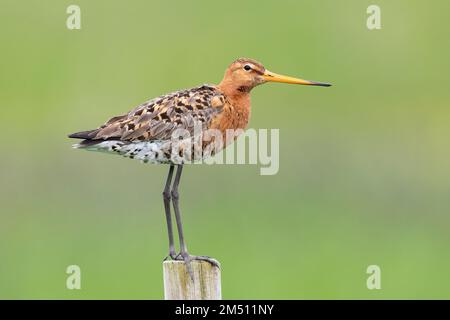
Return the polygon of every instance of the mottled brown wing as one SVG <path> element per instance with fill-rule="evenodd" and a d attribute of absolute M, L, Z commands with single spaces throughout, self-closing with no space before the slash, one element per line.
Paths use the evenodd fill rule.
<path fill-rule="evenodd" d="M 106 140 L 115 139 L 125 141 L 139 141 L 166 140 L 170 139 L 173 131 L 180 128 L 188 130 L 193 135 L 194 125 L 201 125 L 203 130 L 207 128 L 211 120 L 221 112 L 226 100 L 225 96 L 213 86 L 204 85 L 195 88 L 179 91 L 153 99 L 142 104 L 126 114 L 112 118 L 103 125 L 97 129 L 89 132 L 87 139 L 92 140 Z"/>

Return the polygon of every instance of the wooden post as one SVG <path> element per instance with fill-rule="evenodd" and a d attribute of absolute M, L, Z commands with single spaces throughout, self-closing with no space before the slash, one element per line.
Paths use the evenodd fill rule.
<path fill-rule="evenodd" d="M 163 261 L 164 286 L 164 296 L 166 300 L 221 300 L 221 274 L 219 268 L 206 261 L 196 260 L 192 260 L 191 265 L 194 279 L 192 280 L 188 273 L 184 261 Z"/>

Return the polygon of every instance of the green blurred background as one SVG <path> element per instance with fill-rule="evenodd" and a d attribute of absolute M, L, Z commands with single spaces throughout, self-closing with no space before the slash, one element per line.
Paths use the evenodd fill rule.
<path fill-rule="evenodd" d="M 293 299 L 326 298 L 450 298 L 450 176 L 449 45 L 448 1 L 325 1 L 186 1 L 33 1 L 1 0 L 0 23 L 0 114 L 2 123 L 0 169 L 0 298 L 120 298 L 159 299 L 163 297 L 162 260 L 167 252 L 166 229 L 161 194 L 167 166 L 151 166 L 109 155 L 73 150 L 65 134 L 98 126 L 113 115 L 121 114 L 147 99 L 182 88 L 220 81 L 227 65 L 240 56 L 256 58 L 272 71 L 335 84 L 331 89 L 270 84 L 254 89 L 251 128 L 280 128 L 280 172 L 274 176 L 260 176 L 258 165 L 189 166 L 184 173 L 181 195 L 185 232 L 191 253 L 213 256 L 222 262 L 223 298 L 258 298 Z M 382 9 L 382 30 L 370 31 L 366 28 L 366 8 L 374 2 Z M 74 264 L 82 267 L 82 290 L 66 290 L 66 266 Z M 382 267 L 382 290 L 366 289 L 366 267 L 372 264 Z M 82 30 L 66 29 L 66 7 L 72 3 L 81 6 Z"/>

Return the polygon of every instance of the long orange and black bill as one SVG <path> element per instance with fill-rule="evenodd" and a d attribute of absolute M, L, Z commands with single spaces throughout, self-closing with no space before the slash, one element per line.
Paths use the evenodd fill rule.
<path fill-rule="evenodd" d="M 266 81 L 273 82 L 277 82 L 293 84 L 309 85 L 313 86 L 317 86 L 330 87 L 331 85 L 332 84 L 319 82 L 300 79 L 288 76 L 277 74 L 266 70 L 263 75 L 263 76 Z"/>

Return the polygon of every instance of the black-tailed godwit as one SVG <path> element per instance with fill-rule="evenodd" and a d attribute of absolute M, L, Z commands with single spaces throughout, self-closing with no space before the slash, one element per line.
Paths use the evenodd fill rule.
<path fill-rule="evenodd" d="M 190 261 L 195 259 L 208 261 L 215 265 L 219 265 L 216 260 L 206 256 L 193 256 L 188 253 L 183 232 L 179 204 L 179 185 L 184 163 L 188 160 L 201 158 L 214 154 L 231 142 L 226 140 L 226 130 L 246 129 L 250 115 L 250 92 L 255 86 L 268 82 L 279 82 L 315 86 L 330 86 L 330 84 L 304 80 L 273 73 L 265 69 L 263 65 L 253 59 L 241 58 L 233 62 L 227 69 L 223 79 L 219 85 L 204 85 L 190 89 L 173 92 L 147 101 L 125 114 L 114 117 L 98 128 L 69 135 L 70 138 L 83 139 L 75 148 L 116 154 L 140 160 L 146 163 L 162 163 L 170 165 L 163 193 L 163 197 L 169 237 L 169 258 L 185 261 L 188 271 L 191 275 Z M 195 147 L 186 152 L 186 145 L 179 141 L 192 141 L 196 137 L 195 128 L 200 128 L 200 134 L 210 130 L 220 131 L 224 142 L 219 144 L 209 135 L 200 135 L 200 151 L 193 155 Z M 176 253 L 174 242 L 170 203 L 172 199 L 180 245 L 180 254 Z M 188 133 L 191 137 L 179 136 L 178 132 Z M 173 184 L 172 180 L 175 166 L 177 167 Z"/>

